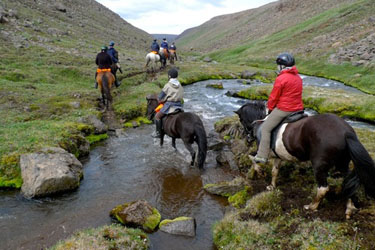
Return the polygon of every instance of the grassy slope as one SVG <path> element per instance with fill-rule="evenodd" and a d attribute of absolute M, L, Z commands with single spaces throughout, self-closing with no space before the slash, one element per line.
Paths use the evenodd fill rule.
<path fill-rule="evenodd" d="M 350 63 L 337 64 L 330 64 L 328 61 L 329 56 L 338 50 L 330 46 L 337 41 L 341 41 L 343 45 L 348 45 L 373 32 L 373 27 L 367 23 L 361 23 L 367 18 L 371 17 L 375 10 L 375 2 L 368 0 L 361 0 L 354 3 L 349 3 L 339 4 L 335 7 L 318 14 L 298 24 L 294 25 L 273 33 L 262 36 L 249 37 L 249 41 L 243 41 L 236 43 L 231 47 L 226 49 L 222 48 L 208 54 L 214 59 L 221 62 L 242 64 L 265 68 L 274 68 L 274 59 L 277 54 L 284 51 L 289 51 L 295 54 L 299 70 L 306 74 L 326 77 L 344 82 L 344 83 L 358 88 L 367 93 L 375 94 L 375 72 L 373 66 L 367 67 L 362 67 L 354 66 Z M 330 42 L 321 42 L 323 34 L 331 35 L 338 40 Z M 182 45 L 188 44 L 189 34 L 181 40 Z M 189 36 L 197 36 L 199 31 Z M 205 30 L 205 25 L 202 25 L 202 30 Z"/>

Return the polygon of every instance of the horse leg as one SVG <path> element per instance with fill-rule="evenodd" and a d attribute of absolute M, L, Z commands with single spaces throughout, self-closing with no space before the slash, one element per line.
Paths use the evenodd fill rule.
<path fill-rule="evenodd" d="M 193 148 L 192 146 L 193 145 L 189 143 L 184 141 L 184 144 L 186 148 L 190 153 L 192 158 L 191 165 L 192 166 L 194 166 L 195 159 L 196 153 Z"/>
<path fill-rule="evenodd" d="M 346 205 L 346 212 L 345 210 L 346 219 L 350 219 L 351 216 L 356 209 L 357 211 L 357 209 L 354 204 L 352 200 L 352 198 L 349 198 Z M 353 197 L 353 199 L 355 198 L 356 200 L 356 197 Z"/>
<path fill-rule="evenodd" d="M 308 210 L 316 211 L 321 201 L 329 190 L 328 184 L 327 182 L 328 164 L 319 162 L 320 163 L 316 164 L 315 165 L 313 161 L 313 166 L 315 174 L 315 178 L 316 178 L 318 184 L 317 193 L 315 198 L 309 205 L 305 205 L 304 207 L 307 211 Z"/>
<path fill-rule="evenodd" d="M 281 164 L 281 159 L 277 158 L 273 160 L 275 161 L 274 162 L 272 172 L 272 178 L 271 185 L 267 186 L 267 190 L 269 190 L 270 191 L 275 189 L 276 187 L 276 182 L 279 171 Z"/>
<path fill-rule="evenodd" d="M 177 150 L 176 145 L 176 138 L 173 137 L 172 140 L 172 147 L 176 150 Z"/>
<path fill-rule="evenodd" d="M 160 136 L 160 146 L 163 146 L 164 140 L 164 133 L 161 133 Z"/>

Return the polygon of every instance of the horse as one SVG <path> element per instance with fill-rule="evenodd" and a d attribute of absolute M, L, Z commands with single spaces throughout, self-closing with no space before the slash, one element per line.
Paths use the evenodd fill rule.
<path fill-rule="evenodd" d="M 110 104 L 112 103 L 112 97 L 110 91 L 115 81 L 115 76 L 111 73 L 111 69 L 98 69 L 97 72 L 96 80 L 98 83 L 99 88 L 102 95 L 102 101 L 107 110 L 110 108 Z"/>
<path fill-rule="evenodd" d="M 177 150 L 175 142 L 177 138 L 181 138 L 186 148 L 189 152 L 192 158 L 191 162 L 191 166 L 193 166 L 196 158 L 196 153 L 191 145 L 196 142 L 198 146 L 198 155 L 197 164 L 198 168 L 202 169 L 206 158 L 207 150 L 207 138 L 204 126 L 202 121 L 199 116 L 193 113 L 189 112 L 179 112 L 175 114 L 170 114 L 163 118 L 163 130 L 160 137 L 160 146 L 162 146 L 164 141 L 164 135 L 166 134 L 172 138 L 172 146 Z M 149 120 L 153 120 L 156 113 L 155 110 L 159 103 L 158 104 L 157 96 L 154 94 L 146 96 L 147 104 L 147 111 L 146 115 Z"/>
<path fill-rule="evenodd" d="M 152 52 L 151 52 L 146 55 L 146 63 L 145 68 L 146 66 L 146 69 L 151 61 L 151 70 L 152 72 L 156 72 L 157 63 L 160 61 L 160 55 L 156 53 Z"/>
<path fill-rule="evenodd" d="M 170 52 L 169 56 L 170 64 L 174 64 L 174 61 L 177 60 L 176 50 L 170 49 L 169 52 Z"/>
<path fill-rule="evenodd" d="M 276 136 L 275 152 L 271 152 L 271 157 L 275 159 L 273 164 L 271 185 L 266 188 L 270 191 L 276 187 L 276 181 L 280 166 L 282 160 L 298 162 L 311 161 L 315 176 L 318 185 L 316 197 L 309 205 L 303 206 L 307 210 L 316 211 L 320 202 L 328 191 L 328 187 L 327 178 L 329 170 L 334 167 L 345 176 L 342 193 L 343 197 L 347 198 L 346 209 L 345 213 L 348 220 L 356 208 L 353 202 L 357 202 L 356 192 L 361 183 L 364 187 L 367 195 L 375 198 L 375 166 L 374 162 L 367 151 L 358 139 L 354 129 L 346 122 L 341 118 L 333 114 L 317 114 L 319 115 L 310 116 L 294 122 L 282 124 Z M 244 105 L 235 112 L 239 117 L 244 129 L 248 135 L 248 142 L 251 143 L 256 140 L 259 146 L 259 140 L 257 137 L 262 121 L 266 116 L 266 106 L 264 101 L 254 101 Z M 349 172 L 349 164 L 352 160 L 354 164 L 354 170 Z M 260 174 L 260 166 L 254 162 L 254 169 Z"/>
<path fill-rule="evenodd" d="M 161 65 L 161 69 L 167 68 L 166 67 L 166 65 L 168 57 L 169 57 L 168 50 L 164 49 L 165 48 L 160 48 L 159 53 Z"/>

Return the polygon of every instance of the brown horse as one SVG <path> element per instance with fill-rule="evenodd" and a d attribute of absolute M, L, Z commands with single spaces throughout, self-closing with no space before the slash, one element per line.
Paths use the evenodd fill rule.
<path fill-rule="evenodd" d="M 98 69 L 97 71 L 97 75 L 96 80 L 98 83 L 102 96 L 102 101 L 107 110 L 109 109 L 112 102 L 112 97 L 110 91 L 115 81 L 115 78 L 110 69 Z"/>
<path fill-rule="evenodd" d="M 164 140 L 164 135 L 166 134 L 172 138 L 172 146 L 176 149 L 175 142 L 176 138 L 181 138 L 185 146 L 190 153 L 192 158 L 191 165 L 193 166 L 195 161 L 196 153 L 191 145 L 196 142 L 198 146 L 198 157 L 197 164 L 199 168 L 203 168 L 206 156 L 207 150 L 207 139 L 205 129 L 201 120 L 198 115 L 188 112 L 179 112 L 179 113 L 168 115 L 163 119 L 163 130 L 161 134 L 160 140 L 160 144 L 162 147 Z M 158 101 L 156 95 L 149 95 L 146 97 L 147 101 L 147 116 L 149 120 L 153 119 L 155 115 L 155 109 L 158 105 Z"/>
<path fill-rule="evenodd" d="M 170 64 L 174 64 L 174 61 L 177 60 L 176 50 L 170 49 L 169 52 L 170 52 L 169 56 Z"/>
<path fill-rule="evenodd" d="M 349 219 L 355 207 L 352 201 L 356 202 L 356 192 L 361 183 L 363 184 L 366 192 L 369 196 L 375 198 L 375 165 L 372 159 L 357 137 L 355 132 L 352 127 L 341 118 L 333 114 L 321 114 L 304 118 L 293 123 L 286 123 L 282 125 L 277 133 L 275 152 L 272 157 L 275 157 L 272 173 L 272 180 L 271 185 L 266 188 L 271 190 L 275 188 L 281 160 L 294 161 L 311 161 L 315 176 L 318 185 L 316 198 L 308 205 L 303 207 L 308 210 L 317 210 L 320 202 L 328 191 L 327 179 L 329 170 L 335 165 L 336 170 L 346 175 L 343 185 L 343 196 L 348 198 L 346 212 L 346 217 Z M 253 101 L 242 106 L 239 110 L 235 111 L 240 117 L 240 121 L 248 134 L 249 143 L 255 140 L 259 143 L 258 132 L 263 121 L 258 119 L 266 118 L 266 109 L 265 102 L 259 101 Z M 353 161 L 355 169 L 349 173 L 349 161 Z M 254 170 L 260 170 L 260 166 L 255 163 Z"/>

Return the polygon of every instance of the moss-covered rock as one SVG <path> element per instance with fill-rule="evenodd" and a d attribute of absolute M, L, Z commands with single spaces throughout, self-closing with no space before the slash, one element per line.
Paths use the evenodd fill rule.
<path fill-rule="evenodd" d="M 195 222 L 194 218 L 190 217 L 179 217 L 172 220 L 168 219 L 163 220 L 159 225 L 160 230 L 167 233 L 179 235 L 191 236 L 191 237 L 195 236 Z"/>
<path fill-rule="evenodd" d="M 93 229 L 88 229 L 81 231 L 75 233 L 74 235 L 67 239 L 59 242 L 54 246 L 49 249 L 54 250 L 59 250 L 74 249 L 78 250 L 95 249 L 131 249 L 144 250 L 149 248 L 149 239 L 145 233 L 138 229 L 131 229 L 119 225 L 113 224 L 109 226 L 105 226 Z"/>
<path fill-rule="evenodd" d="M 204 187 L 205 190 L 210 193 L 227 197 L 231 196 L 244 189 L 246 185 L 246 181 L 242 178 L 241 177 L 237 177 L 231 181 L 225 181 L 213 184 L 206 184 Z"/>
<path fill-rule="evenodd" d="M 108 139 L 109 137 L 107 133 L 103 134 L 99 134 L 99 135 L 92 134 L 90 135 L 85 137 L 88 142 L 89 142 L 91 146 L 92 145 L 98 142 Z"/>
<path fill-rule="evenodd" d="M 115 208 L 111 210 L 110 215 L 113 218 L 117 220 L 121 223 L 125 225 L 133 226 L 141 228 L 147 232 L 153 232 L 160 222 L 161 216 L 157 209 L 153 207 L 145 201 L 141 200 L 139 201 L 135 201 L 116 206 Z"/>
<path fill-rule="evenodd" d="M 217 83 L 207 84 L 206 87 L 208 88 L 223 89 L 224 89 L 222 82 Z"/>
<path fill-rule="evenodd" d="M 124 122 L 124 127 L 127 128 L 132 128 L 137 127 L 143 124 L 152 124 L 152 121 L 151 121 L 146 118 L 142 116 L 136 118 L 126 122 L 125 124 Z"/>

